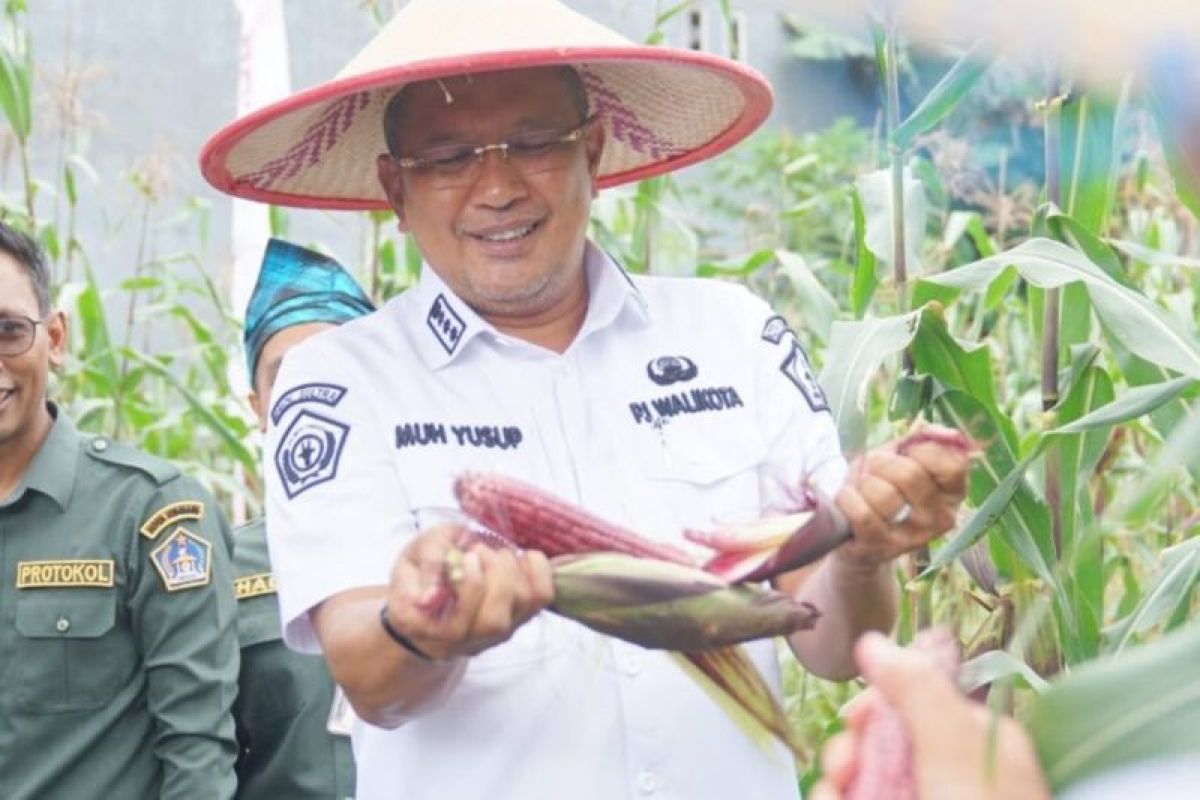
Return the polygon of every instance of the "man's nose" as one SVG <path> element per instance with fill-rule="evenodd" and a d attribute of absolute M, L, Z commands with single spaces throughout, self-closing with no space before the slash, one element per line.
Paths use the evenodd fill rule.
<path fill-rule="evenodd" d="M 503 208 L 524 197 L 528 190 L 524 174 L 508 156 L 506 149 L 502 146 L 491 146 L 478 155 L 479 163 L 477 176 L 473 186 L 473 193 L 480 203 L 492 207 Z"/>

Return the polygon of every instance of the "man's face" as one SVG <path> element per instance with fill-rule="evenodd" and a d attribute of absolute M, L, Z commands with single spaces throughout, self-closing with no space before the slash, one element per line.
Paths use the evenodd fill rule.
<path fill-rule="evenodd" d="M 62 363 L 66 338 L 66 322 L 61 312 L 54 312 L 41 324 L 35 326 L 32 347 L 17 356 L 0 356 L 0 449 L 29 438 L 38 438 L 50 421 L 45 406 L 49 369 Z M 42 318 L 30 276 L 24 267 L 7 254 L 0 253 L 0 320 L 22 318 L 37 320 Z"/>
<path fill-rule="evenodd" d="M 469 182 L 451 187 L 437 185 L 438 181 L 422 170 L 404 169 L 386 154 L 378 159 L 380 180 L 399 219 L 401 230 L 413 233 L 427 261 L 454 292 L 478 312 L 489 317 L 527 318 L 549 312 L 579 293 L 584 281 L 582 262 L 590 203 L 595 193 L 595 177 L 603 141 L 602 127 L 591 125 L 581 141 L 557 147 L 552 169 L 527 175 L 516 159 L 506 160 L 499 151 L 488 151 Z M 412 85 L 406 92 L 398 156 L 415 157 L 445 145 L 492 145 L 536 131 L 569 131 L 583 122 L 559 70 L 539 68 L 491 73 Z"/>
<path fill-rule="evenodd" d="M 282 330 L 269 337 L 263 346 L 255 369 L 254 382 L 249 398 L 249 402 L 259 421 L 260 430 L 266 431 L 268 415 L 271 403 L 272 389 L 284 356 L 292 347 L 320 332 L 335 327 L 332 323 L 322 322 L 313 322 L 296 325 Z"/>

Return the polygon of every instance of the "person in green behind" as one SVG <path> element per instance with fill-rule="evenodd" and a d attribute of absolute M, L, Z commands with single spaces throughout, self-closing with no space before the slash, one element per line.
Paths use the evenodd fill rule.
<path fill-rule="evenodd" d="M 345 718 L 350 709 L 335 687 L 322 657 L 289 651 L 283 644 L 274 582 L 267 551 L 264 520 L 260 517 L 235 531 L 234 585 L 238 603 L 238 632 L 242 653 L 239 696 L 235 706 L 239 752 L 237 767 L 239 799 L 264 799 L 344 798 L 353 795 L 355 776 Z M 315 334 L 374 310 L 355 280 L 336 261 L 304 248 L 272 238 L 268 245 L 261 270 L 247 309 L 244 341 L 251 388 L 249 401 L 265 432 L 273 382 L 287 349 Z"/>
<path fill-rule="evenodd" d="M 237 689 L 238 655 L 230 562 L 230 530 L 210 493 L 169 463 L 105 437 L 82 434 L 48 396 L 49 371 L 65 361 L 68 316 L 50 305 L 50 271 L 38 246 L 27 236 L 0 222 L 0 680 L 0 795 L 4 800 L 106 798 L 226 799 L 234 795 L 236 746 L 231 709 Z"/>

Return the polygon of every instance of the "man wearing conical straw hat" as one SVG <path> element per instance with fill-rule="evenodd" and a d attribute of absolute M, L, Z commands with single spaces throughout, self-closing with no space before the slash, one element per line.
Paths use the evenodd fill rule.
<path fill-rule="evenodd" d="M 815 631 L 791 638 L 792 649 L 812 671 L 835 678 L 853 675 L 850 645 L 862 630 L 890 628 L 896 611 L 889 561 L 950 528 L 964 489 L 967 455 L 932 441 L 904 450 L 881 447 L 846 468 L 824 396 L 787 321 L 740 287 L 719 282 L 630 276 L 585 236 L 591 199 L 602 188 L 670 171 L 723 152 L 754 129 L 770 110 L 771 90 L 757 72 L 706 54 L 636 45 L 553 0 L 413 0 L 332 80 L 236 121 L 213 137 L 201 157 L 205 177 L 225 192 L 266 202 L 331 209 L 391 208 L 426 260 L 419 284 L 375 313 L 304 343 L 291 351 L 277 378 L 268 437 L 268 534 L 288 644 L 323 653 L 364 723 L 355 732 L 359 797 L 548 799 L 796 797 L 796 781 L 788 751 L 754 741 L 665 655 L 594 633 L 544 609 L 553 599 L 550 565 L 540 552 L 471 547 L 450 568 L 447 555 L 458 550 L 461 525 L 438 511 L 455 505 L 454 480 L 469 469 L 521 478 L 652 538 L 682 543 L 681 532 L 791 506 L 805 483 L 836 498 L 855 538 L 807 573 L 781 576 L 778 586 L 816 604 L 824 613 Z M 771 641 L 748 644 L 752 660 L 777 688 L 778 670 Z"/>

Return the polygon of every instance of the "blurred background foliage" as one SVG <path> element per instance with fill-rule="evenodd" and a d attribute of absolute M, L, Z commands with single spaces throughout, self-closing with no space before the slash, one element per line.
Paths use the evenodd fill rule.
<path fill-rule="evenodd" d="M 999 707 L 1021 713 L 1057 673 L 1174 630 L 1194 616 L 1200 568 L 1197 504 L 1200 350 L 1195 334 L 1200 283 L 1200 236 L 1148 107 L 1128 89 L 1104 95 L 1058 87 L 1038 74 L 970 52 L 917 50 L 882 25 L 869 42 L 821 32 L 788 17 L 796 59 L 837 60 L 880 100 L 873 125 L 845 120 L 813 132 L 764 131 L 705 169 L 606 192 L 594 206 L 593 236 L 632 270 L 744 281 L 770 300 L 799 330 L 834 405 L 845 448 L 851 455 L 908 429 L 917 420 L 935 420 L 969 430 L 983 448 L 971 475 L 969 502 L 957 532 L 896 570 L 904 600 L 900 639 L 931 622 L 949 625 L 965 646 L 967 683 Z M 39 82 L 19 0 L 7 0 L 0 44 L 0 102 L 8 127 L 1 212 L 7 222 L 35 232 L 56 266 L 58 300 L 73 324 L 70 359 L 52 393 L 83 428 L 123 439 L 176 462 L 211 487 L 238 517 L 260 511 L 257 434 L 233 374 L 241 368 L 239 319 L 208 273 L 208 201 L 197 198 L 180 214 L 162 218 L 158 169 L 152 161 L 133 165 L 125 176 L 140 202 L 131 220 L 141 244 L 131 279 L 103 291 L 92 274 L 93 245 L 75 236 L 80 205 L 107 202 L 70 130 L 74 112 L 64 109 L 57 133 L 34 129 L 31 104 Z M 383 213 L 366 217 L 362 278 L 377 301 L 401 292 L 419 276 L 420 256 Z M 837 711 L 858 687 L 817 681 L 789 661 L 785 692 L 796 722 L 816 744 L 838 725 Z M 34 137 L 58 135 L 58 163 L 52 173 L 31 174 L 28 147 Z M 190 230 L 191 250 L 163 253 L 155 240 L 165 230 Z M 290 213 L 275 209 L 272 233 L 291 235 Z M 690 5 L 663 3 L 659 26 Z M 377 3 L 364 3 L 362 12 L 383 19 Z M 817 767 L 807 762 L 800 779 L 810 783 Z"/>

